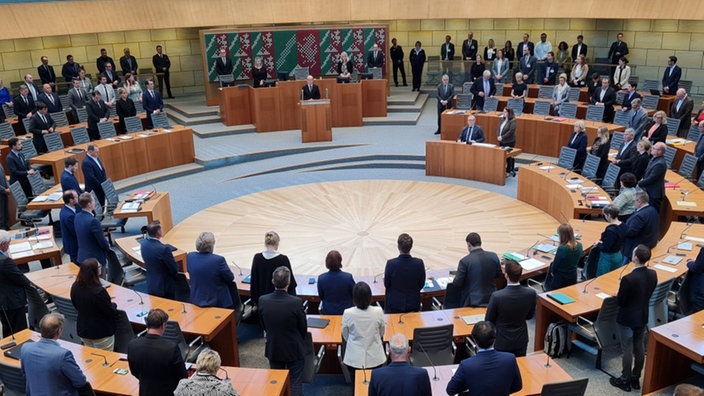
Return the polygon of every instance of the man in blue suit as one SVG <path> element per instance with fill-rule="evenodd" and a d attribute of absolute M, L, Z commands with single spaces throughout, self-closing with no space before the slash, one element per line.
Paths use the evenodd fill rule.
<path fill-rule="evenodd" d="M 642 244 L 651 249 L 655 247 L 657 243 L 659 234 L 659 215 L 657 211 L 649 202 L 648 192 L 640 191 L 635 194 L 635 202 L 636 210 L 621 227 L 622 229 L 624 240 L 622 253 L 624 258 L 624 263 L 628 263 L 632 255 L 633 249 L 638 245 Z"/>
<path fill-rule="evenodd" d="M 73 263 L 79 263 L 77 258 L 78 252 L 78 243 L 75 225 L 76 207 L 78 200 L 78 195 L 76 191 L 71 189 L 63 189 L 63 200 L 65 205 L 60 209 L 60 222 L 64 253 L 68 254 Z"/>
<path fill-rule="evenodd" d="M 428 371 L 422 368 L 411 366 L 408 361 L 409 347 L 407 338 L 402 333 L 396 333 L 389 339 L 389 350 L 391 358 L 391 363 L 385 367 L 374 369 L 372 372 L 369 388 L 369 396 L 375 396 L 379 395 L 390 396 L 423 396 L 432 394 Z"/>
<path fill-rule="evenodd" d="M 482 127 L 476 124 L 476 117 L 473 115 L 469 115 L 467 118 L 467 126 L 462 129 L 460 136 L 457 141 L 469 144 L 476 142 L 481 143 L 485 142 L 485 138 Z"/>
<path fill-rule="evenodd" d="M 396 313 L 415 312 L 420 310 L 420 292 L 424 286 L 426 277 L 425 268 L 424 263 L 422 259 L 412 257 L 410 254 L 413 244 L 413 240 L 410 235 L 404 233 L 398 236 L 397 246 L 400 253 L 398 257 L 387 261 L 384 274 L 384 284 L 386 289 L 385 308 L 385 313 Z"/>
<path fill-rule="evenodd" d="M 152 118 L 152 114 L 159 113 L 163 111 L 163 101 L 161 96 L 158 91 L 154 91 L 154 84 L 153 80 L 147 80 L 146 85 L 146 92 L 143 93 L 142 98 L 142 104 L 146 114 L 147 118 L 147 128 L 149 129 L 153 128 Z"/>
<path fill-rule="evenodd" d="M 642 107 L 642 101 L 639 97 L 631 101 L 631 109 L 628 113 L 628 123 L 627 127 L 634 129 L 634 137 L 636 142 L 640 140 L 643 134 L 643 130 L 649 120 L 648 114 Z"/>
<path fill-rule="evenodd" d="M 78 198 L 78 203 L 81 210 L 76 213 L 74 220 L 78 248 L 76 265 L 81 263 L 88 258 L 94 258 L 99 261 L 104 268 L 107 264 L 107 253 L 110 249 L 108 242 L 103 233 L 100 221 L 94 217 L 93 213 L 94 207 L 94 200 L 90 193 L 85 192 Z"/>
<path fill-rule="evenodd" d="M 233 301 L 228 285 L 233 283 L 234 275 L 228 266 L 224 257 L 219 255 L 213 254 L 215 239 L 213 233 L 209 232 L 202 232 L 196 240 L 196 252 L 189 253 L 187 257 L 188 267 L 187 269 L 190 276 L 191 293 L 190 291 L 191 303 L 203 307 L 233 308 Z"/>
<path fill-rule="evenodd" d="M 522 389 L 522 378 L 514 355 L 507 352 L 497 352 L 493 347 L 496 336 L 494 325 L 490 322 L 482 321 L 475 324 L 471 334 L 479 349 L 477 355 L 464 360 L 460 364 L 446 388 L 447 395 L 452 395 L 467 391 L 469 395 L 482 395 L 507 396 Z"/>
<path fill-rule="evenodd" d="M 107 179 L 106 172 L 102 162 L 99 157 L 99 147 L 93 144 L 88 144 L 86 155 L 82 162 L 81 167 L 84 177 L 86 192 L 94 192 L 100 204 L 104 206 L 105 200 L 105 195 L 101 183 Z"/>
<path fill-rule="evenodd" d="M 51 313 L 44 316 L 40 322 L 41 339 L 37 342 L 25 343 L 21 349 L 21 369 L 26 379 L 26 393 L 36 395 L 44 394 L 61 395 L 77 395 L 80 389 L 90 389 L 90 385 L 87 381 L 85 376 L 76 362 L 72 352 L 60 346 L 56 340 L 61 336 L 65 319 L 60 313 Z"/>
<path fill-rule="evenodd" d="M 649 203 L 655 210 L 659 212 L 661 204 L 665 194 L 665 178 L 667 170 L 667 165 L 664 156 L 668 146 L 662 142 L 658 142 L 653 145 L 651 152 L 652 157 L 646 169 L 642 179 L 639 181 L 638 186 L 647 193 L 650 200 Z M 646 245 L 651 249 L 655 246 Z"/>
<path fill-rule="evenodd" d="M 665 69 L 662 80 L 663 94 L 674 95 L 677 91 L 679 87 L 679 83 L 681 76 L 682 69 L 677 65 L 678 58 L 674 55 L 668 57 L 668 67 Z"/>
<path fill-rule="evenodd" d="M 62 191 L 74 190 L 79 195 L 83 193 L 83 191 L 80 187 L 80 185 L 75 175 L 78 169 L 78 160 L 74 157 L 68 157 L 64 160 L 65 168 L 61 176 L 61 187 Z"/>
<path fill-rule="evenodd" d="M 163 235 L 161 226 L 158 220 L 150 223 L 147 227 L 147 236 L 141 243 L 141 254 L 147 270 L 147 284 L 148 294 L 175 300 L 176 284 L 176 279 L 178 271 L 178 267 L 173 256 L 174 247 L 170 245 L 162 243 L 160 239 Z"/>

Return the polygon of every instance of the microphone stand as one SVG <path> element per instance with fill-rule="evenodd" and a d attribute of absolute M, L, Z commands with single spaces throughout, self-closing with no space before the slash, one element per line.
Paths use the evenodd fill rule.
<path fill-rule="evenodd" d="M 237 265 L 234 260 L 231 260 L 231 262 L 235 267 L 239 269 L 239 276 L 243 276 L 242 268 Z"/>
<path fill-rule="evenodd" d="M 436 367 L 435 366 L 429 357 L 429 356 L 423 347 L 422 344 L 418 343 L 418 345 L 419 349 L 423 352 L 426 358 L 431 365 L 433 369 L 433 376 L 432 380 L 435 381 L 439 381 L 440 379 L 437 375 Z"/>
<path fill-rule="evenodd" d="M 11 336 L 11 341 L 8 343 L 4 345 L 0 346 L 0 349 L 5 350 L 10 348 L 16 346 L 16 341 L 12 327 L 12 325 L 7 315 L 4 305 L 0 307 L 1 309 L 2 307 L 2 312 L 8 325 L 8 329 L 10 330 Z"/>

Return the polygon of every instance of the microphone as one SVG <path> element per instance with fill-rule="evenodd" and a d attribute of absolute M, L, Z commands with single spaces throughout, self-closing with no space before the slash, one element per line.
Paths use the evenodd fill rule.
<path fill-rule="evenodd" d="M 594 281 L 599 277 L 596 277 L 590 280 L 584 285 L 583 294 L 588 294 L 587 287 Z"/>
<path fill-rule="evenodd" d="M 532 245 L 527 248 L 525 256 L 528 257 L 530 256 L 529 251 L 540 242 L 540 240 L 537 241 Z M 534 250 L 533 253 L 533 255 L 537 254 L 537 250 Z"/>
<path fill-rule="evenodd" d="M 183 314 L 187 313 L 187 312 L 186 308 L 185 303 L 182 303 L 183 310 L 182 312 Z"/>
<path fill-rule="evenodd" d="M 687 223 L 686 227 L 684 229 L 680 235 L 679 239 L 684 239 L 686 231 L 693 226 L 693 223 Z"/>
<path fill-rule="evenodd" d="M 365 365 L 363 365 L 363 373 L 364 379 L 363 383 L 364 385 L 368 385 L 369 382 L 367 381 L 366 370 Z"/>
<path fill-rule="evenodd" d="M 91 355 L 102 357 L 104 360 L 104 362 L 102 366 L 106 367 L 110 365 L 109 364 L 105 355 L 100 354 L 91 352 Z"/>
<path fill-rule="evenodd" d="M 402 322 L 402 317 L 407 314 L 409 313 L 403 313 L 401 314 L 400 314 L 398 323 L 400 324 L 404 324 L 403 320 Z"/>
<path fill-rule="evenodd" d="M 683 181 L 689 179 L 686 176 L 682 178 L 681 179 L 674 183 L 671 184 L 673 184 L 672 189 L 673 187 L 673 190 L 677 188 L 678 184 Z"/>
<path fill-rule="evenodd" d="M 378 283 L 377 280 L 378 277 L 385 274 L 384 273 L 383 271 L 382 273 L 380 273 L 374 276 L 373 284 L 374 283 Z"/>
<path fill-rule="evenodd" d="M 667 250 L 667 254 L 669 254 L 671 249 L 678 246 L 680 244 L 679 240 L 677 243 L 673 245 L 668 247 Z"/>
<path fill-rule="evenodd" d="M 143 300 L 141 296 L 136 290 L 132 289 L 133 292 L 138 296 L 140 301 L 139 305 L 144 305 L 144 304 Z"/>
<path fill-rule="evenodd" d="M 554 247 L 556 242 L 552 239 L 552 237 L 547 236 L 543 234 L 538 233 L 537 235 L 538 235 L 548 240 L 552 241 Z"/>
<path fill-rule="evenodd" d="M 329 99 L 329 97 L 328 88 L 325 88 L 325 98 L 328 99 Z"/>
<path fill-rule="evenodd" d="M 427 353 L 423 347 L 421 343 L 418 343 L 418 346 L 424 354 L 426 358 L 431 365 L 433 369 L 434 374 L 432 380 L 435 381 L 439 381 L 440 379 L 437 375 L 436 368 L 434 364 L 429 357 Z"/>
<path fill-rule="evenodd" d="M 548 354 L 546 354 L 547 358 L 546 364 L 543 366 L 547 368 L 551 368 L 552 367 L 550 363 L 550 355 Z"/>
<path fill-rule="evenodd" d="M 4 345 L 0 346 L 0 349 L 5 350 L 10 348 L 16 346 L 16 341 L 12 327 L 12 325 L 7 315 L 4 305 L 0 306 L 0 307 L 7 323 L 11 334 L 11 342 L 8 343 Z"/>
<path fill-rule="evenodd" d="M 301 91 L 301 100 L 304 100 L 304 88 L 302 88 Z"/>
<path fill-rule="evenodd" d="M 567 181 L 565 180 L 567 180 L 567 176 L 571 174 L 572 172 L 569 168 L 565 174 L 564 173 L 563 180 Z"/>
<path fill-rule="evenodd" d="M 234 260 L 231 260 L 231 262 L 235 267 L 239 269 L 239 276 L 243 276 L 242 270 L 241 267 L 240 267 L 236 264 Z"/>
<path fill-rule="evenodd" d="M 617 279 L 621 280 L 624 272 L 625 272 L 626 268 L 630 265 L 629 264 L 625 264 L 627 265 L 624 265 L 622 270 L 621 271 L 619 275 L 619 278 Z"/>
<path fill-rule="evenodd" d="M 230 379 L 227 371 L 221 367 L 220 366 L 219 371 L 223 371 L 225 374 L 225 378 L 222 380 L 226 381 L 230 381 Z"/>

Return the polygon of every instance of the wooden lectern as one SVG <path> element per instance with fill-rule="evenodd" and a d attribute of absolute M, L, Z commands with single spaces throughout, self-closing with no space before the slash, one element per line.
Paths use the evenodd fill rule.
<path fill-rule="evenodd" d="M 240 86 L 224 87 L 219 92 L 220 99 L 219 101 L 221 122 L 227 126 L 251 124 L 252 122 L 250 103 L 250 87 L 246 85 L 238 85 Z"/>
<path fill-rule="evenodd" d="M 332 124 L 330 100 L 309 100 L 298 102 L 301 109 L 301 127 L 302 133 L 301 135 L 303 143 L 325 141 L 332 141 Z"/>

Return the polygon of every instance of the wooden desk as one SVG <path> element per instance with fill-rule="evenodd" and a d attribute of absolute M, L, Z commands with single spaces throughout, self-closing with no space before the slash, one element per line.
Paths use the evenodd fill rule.
<path fill-rule="evenodd" d="M 300 110 L 299 114 L 301 121 L 301 133 L 302 143 L 326 141 L 332 141 L 332 122 L 330 100 L 313 100 L 311 101 L 299 101 Z"/>
<path fill-rule="evenodd" d="M 250 95 L 249 91 L 251 88 L 247 85 L 237 85 L 239 86 L 225 87 L 219 91 L 219 101 L 220 119 L 223 124 L 227 126 L 250 124 L 252 123 L 250 100 Z"/>
<path fill-rule="evenodd" d="M 341 127 L 362 126 L 363 115 L 362 84 L 358 83 L 344 83 L 337 85 L 330 96 L 332 105 L 333 126 L 337 127 Z"/>
<path fill-rule="evenodd" d="M 426 175 L 459 178 L 480 181 L 500 185 L 505 185 L 506 174 L 506 158 L 516 156 L 521 153 L 521 149 L 513 149 L 509 152 L 498 147 L 489 147 L 476 144 L 471 145 L 449 141 L 426 141 Z"/>
<path fill-rule="evenodd" d="M 362 92 L 362 97 L 363 117 L 387 117 L 387 99 L 388 81 L 385 79 L 372 79 L 370 80 L 361 80 Z"/>
<path fill-rule="evenodd" d="M 136 212 L 122 212 L 122 205 L 126 204 L 124 202 L 115 209 L 113 216 L 116 218 L 147 217 L 147 222 L 148 224 L 155 220 L 159 220 L 164 234 L 173 228 L 173 224 L 170 200 L 168 192 L 158 192 L 153 194 L 149 200 L 143 202 L 140 207 L 140 210 Z"/>
<path fill-rule="evenodd" d="M 668 150 L 674 149 L 676 150 L 674 159 L 671 168 L 674 169 L 679 169 L 679 168 L 686 153 L 694 155 L 695 150 L 697 142 L 685 139 L 672 134 L 669 134 L 667 137 L 666 142 L 668 146 Z M 692 175 L 693 178 L 697 175 Z M 676 144 L 673 142 L 677 142 Z"/>
<path fill-rule="evenodd" d="M 144 327 L 144 319 L 140 313 L 155 308 L 160 308 L 169 314 L 171 320 L 178 321 L 184 334 L 189 338 L 200 336 L 214 349 L 220 353 L 224 365 L 239 366 L 239 358 L 237 342 L 237 332 L 233 310 L 218 308 L 203 308 L 190 304 L 144 294 L 114 284 L 106 289 L 118 307 L 126 312 L 131 323 L 138 327 Z M 69 263 L 53 268 L 27 273 L 26 275 L 32 283 L 48 293 L 70 299 L 70 288 L 79 269 L 76 265 Z"/>
<path fill-rule="evenodd" d="M 672 170 L 668 169 L 665 178 L 667 182 L 675 183 L 675 187 L 665 187 L 665 200 L 660 218 L 661 222 L 660 227 L 662 236 L 667 231 L 673 221 L 677 221 L 679 216 L 694 217 L 702 216 L 704 213 L 704 192 L 695 184 Z"/>
<path fill-rule="evenodd" d="M 259 396 L 263 395 L 282 396 L 286 396 L 290 395 L 290 380 L 288 370 L 261 369 L 253 368 L 229 367 L 221 367 L 227 372 L 233 386 L 239 395 L 244 396 Z"/>
<path fill-rule="evenodd" d="M 687 317 L 650 329 L 648 340 L 648 356 L 646 360 L 643 387 L 643 393 L 653 392 L 659 389 L 679 382 L 694 374 L 690 367 L 692 363 L 704 364 L 704 324 L 704 311 L 700 311 Z"/>
<path fill-rule="evenodd" d="M 249 89 L 251 107 L 252 111 L 252 121 L 254 124 L 257 132 L 266 132 L 282 130 L 281 123 L 281 114 L 283 110 L 281 106 L 279 91 L 279 87 L 264 87 L 256 89 Z"/>
<path fill-rule="evenodd" d="M 46 191 L 28 203 L 27 208 L 29 210 L 46 210 L 61 209 L 65 205 L 61 196 L 56 200 L 48 200 L 49 196 L 55 193 L 62 193 L 61 183 L 59 183 Z M 44 200 L 41 202 L 36 199 Z"/>
<path fill-rule="evenodd" d="M 141 247 L 140 242 L 142 239 L 142 235 L 137 236 L 132 236 L 114 239 L 115 244 L 130 260 L 141 267 L 146 268 L 141 254 Z M 187 273 L 187 252 L 178 248 L 173 254 L 175 260 L 178 266 L 180 272 Z"/>
<path fill-rule="evenodd" d="M 62 261 L 62 249 L 57 246 L 54 238 L 52 226 L 38 227 L 40 235 L 10 241 L 9 251 L 12 251 L 12 246 L 15 245 L 28 242 L 33 250 L 22 252 L 14 253 L 9 253 L 9 255 L 17 265 L 26 264 L 32 261 L 36 261 L 48 259 L 52 260 L 52 264 L 56 266 L 60 265 Z M 35 247 L 40 243 L 50 243 L 51 247 L 41 248 Z M 9 235 L 13 236 L 25 230 L 24 228 L 20 230 L 11 230 Z"/>
<path fill-rule="evenodd" d="M 547 360 L 547 355 L 540 353 L 536 353 L 525 356 L 516 359 L 521 374 L 523 385 L 523 389 L 511 395 L 540 395 L 544 384 L 556 382 L 567 381 L 573 379 L 554 360 L 550 360 L 550 367 L 545 367 Z M 453 372 L 459 365 L 442 365 L 444 366 L 429 367 L 425 367 L 431 380 L 432 395 L 446 395 L 445 390 L 453 375 Z M 356 370 L 354 392 L 354 396 L 366 396 L 369 392 L 369 384 L 364 384 L 365 374 L 360 370 Z M 372 370 L 365 370 L 367 381 L 371 381 Z M 438 380 L 433 379 L 436 372 Z"/>

